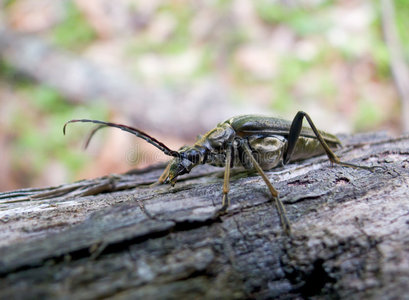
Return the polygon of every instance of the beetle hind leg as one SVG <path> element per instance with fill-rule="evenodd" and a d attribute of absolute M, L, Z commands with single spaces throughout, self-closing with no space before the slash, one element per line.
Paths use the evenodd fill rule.
<path fill-rule="evenodd" d="M 294 150 L 301 131 L 302 127 L 303 118 L 306 118 L 310 126 L 323 148 L 328 157 L 331 162 L 342 166 L 368 170 L 373 171 L 378 168 L 381 168 L 378 166 L 363 166 L 345 162 L 341 161 L 339 157 L 331 150 L 319 131 L 315 126 L 312 120 L 308 114 L 302 111 L 299 111 L 294 118 L 291 125 L 289 134 L 288 139 L 288 146 L 286 151 L 284 155 L 284 163 L 287 163 L 289 161 Z"/>
<path fill-rule="evenodd" d="M 338 160 L 338 162 L 334 162 L 337 164 L 342 166 L 354 168 L 358 169 L 362 169 L 367 170 L 371 172 L 373 172 L 377 169 L 384 169 L 384 167 L 380 166 L 365 166 L 349 163 Z"/>

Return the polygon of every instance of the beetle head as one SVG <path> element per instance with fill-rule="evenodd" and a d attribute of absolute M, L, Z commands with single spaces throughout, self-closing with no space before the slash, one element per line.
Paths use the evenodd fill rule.
<path fill-rule="evenodd" d="M 173 186 L 176 182 L 178 176 L 188 173 L 196 166 L 202 162 L 205 155 L 206 150 L 205 148 L 189 147 L 182 147 L 179 151 L 180 157 L 174 157 L 169 163 L 168 168 L 167 181 Z"/>
<path fill-rule="evenodd" d="M 188 159 L 180 158 L 173 158 L 169 163 L 170 166 L 168 175 L 167 180 L 172 186 L 175 185 L 178 176 L 191 172 L 189 171 L 195 166 Z"/>

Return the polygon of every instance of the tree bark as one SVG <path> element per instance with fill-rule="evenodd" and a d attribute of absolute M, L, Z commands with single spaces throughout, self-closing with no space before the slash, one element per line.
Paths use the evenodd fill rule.
<path fill-rule="evenodd" d="M 86 299 L 94 298 L 137 299 L 242 299 L 246 298 L 267 299 L 311 298 L 318 299 L 338 298 L 347 299 L 402 299 L 406 297 L 409 278 L 409 217 L 408 162 L 409 137 L 391 138 L 385 134 L 376 133 L 343 137 L 344 147 L 338 153 L 342 160 L 357 164 L 383 166 L 374 172 L 331 165 L 325 156 L 316 157 L 267 172 L 268 177 L 280 193 L 292 225 L 292 236 L 285 236 L 281 229 L 278 216 L 268 191 L 261 178 L 254 173 L 238 172 L 232 175 L 230 195 L 231 205 L 226 215 L 218 216 L 216 212 L 221 203 L 223 169 L 206 166 L 198 167 L 178 182 L 174 188 L 163 185 L 154 187 L 148 186 L 159 177 L 163 166 L 43 189 L 29 189 L 0 194 L 1 220 L 0 247 L 0 299 L 35 298 L 53 298 Z"/>

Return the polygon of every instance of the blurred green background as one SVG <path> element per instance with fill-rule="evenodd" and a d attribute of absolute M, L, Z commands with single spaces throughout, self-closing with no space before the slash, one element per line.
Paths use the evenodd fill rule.
<path fill-rule="evenodd" d="M 176 148 L 192 142 L 197 135 L 210 128 L 207 118 L 233 113 L 244 107 L 250 110 L 292 119 L 298 109 L 308 112 L 322 129 L 333 133 L 384 130 L 397 134 L 403 131 L 400 101 L 390 69 L 390 59 L 382 30 L 381 7 L 378 1 L 353 0 L 339 1 L 309 0 L 298 1 L 248 0 L 179 1 L 91 0 L 87 1 L 49 0 L 2 0 L 1 5 L 0 23 L 4 30 L 0 37 L 0 43 L 13 45 L 0 49 L 0 191 L 26 187 L 54 185 L 86 177 L 92 177 L 148 165 L 166 159 L 155 154 L 141 161 L 134 153 L 155 151 L 111 129 L 98 135 L 88 151 L 82 151 L 81 143 L 91 127 L 82 125 L 69 128 L 67 137 L 62 135 L 62 125 L 69 119 L 82 117 L 121 122 L 136 125 Z M 166 95 L 155 100 L 143 99 L 145 107 L 149 107 L 149 112 L 137 111 L 138 102 L 118 106 L 115 97 L 94 97 L 71 92 L 82 87 L 65 80 L 65 69 L 55 69 L 52 59 L 37 69 L 27 69 L 26 54 L 32 55 L 42 44 L 84 64 L 91 62 L 94 66 L 117 70 L 138 87 L 171 95 L 178 91 L 177 98 L 185 98 L 176 105 L 166 105 Z M 409 2 L 404 0 L 395 1 L 396 18 L 392 20 L 398 31 L 404 58 L 409 61 Z M 195 95 L 210 88 L 224 100 L 208 101 L 216 113 L 209 113 L 205 102 L 196 102 Z M 30 38 L 29 42 L 37 45 L 15 59 L 12 52 L 20 49 L 13 41 L 19 38 Z M 167 123 L 180 125 L 182 134 Z M 48 71 L 54 80 L 44 80 Z M 80 79 L 85 83 L 96 74 Z M 172 109 L 182 112 L 181 117 L 175 115 Z M 133 119 L 132 110 L 139 114 Z"/>

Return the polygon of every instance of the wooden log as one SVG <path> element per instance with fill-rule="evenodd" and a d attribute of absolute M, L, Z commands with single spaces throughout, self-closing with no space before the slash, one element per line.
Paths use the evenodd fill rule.
<path fill-rule="evenodd" d="M 342 137 L 345 147 L 337 152 L 344 160 L 363 165 L 383 166 L 374 172 L 331 165 L 325 156 L 316 157 L 267 172 L 268 177 L 280 193 L 293 227 L 293 233 L 290 237 L 283 235 L 275 207 L 261 178 L 254 173 L 237 172 L 231 177 L 231 206 L 226 215 L 217 216 L 216 212 L 221 203 L 222 181 L 223 170 L 206 166 L 198 167 L 182 178 L 173 188 L 165 185 L 153 187 L 148 186 L 160 176 L 162 166 L 42 189 L 27 189 L 0 194 L 0 277 L 0 299 L 39 298 L 87 299 L 111 297 L 118 299 L 236 299 L 255 298 L 260 299 L 287 298 L 400 299 L 406 298 L 409 279 L 409 194 L 408 183 L 409 163 L 408 159 L 409 137 L 392 138 L 382 133 Z"/>

